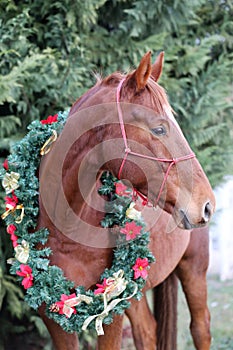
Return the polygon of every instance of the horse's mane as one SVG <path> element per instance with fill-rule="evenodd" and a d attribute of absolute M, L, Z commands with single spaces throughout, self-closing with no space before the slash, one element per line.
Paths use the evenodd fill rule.
<path fill-rule="evenodd" d="M 108 76 L 104 78 L 100 74 L 95 74 L 96 82 L 94 86 L 90 89 L 81 97 L 75 102 L 72 108 L 72 110 L 74 106 L 76 110 L 85 102 L 92 96 L 103 86 L 113 86 L 113 87 L 117 86 L 122 79 L 126 77 L 126 82 L 130 80 L 135 71 L 133 71 L 126 76 L 120 72 L 115 72 Z M 147 82 L 146 88 L 150 93 L 152 106 L 154 106 L 158 111 L 160 115 L 164 115 L 165 112 L 164 109 L 165 106 L 170 107 L 166 93 L 163 87 L 160 86 L 154 79 L 150 77 Z M 151 107 L 151 105 L 147 107 Z"/>

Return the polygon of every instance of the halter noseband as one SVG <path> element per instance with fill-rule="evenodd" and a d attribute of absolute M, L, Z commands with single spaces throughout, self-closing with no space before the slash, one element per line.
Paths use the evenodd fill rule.
<path fill-rule="evenodd" d="M 174 165 L 181 161 L 191 159 L 195 157 L 195 155 L 193 152 L 188 155 L 176 158 L 169 159 L 163 158 L 159 158 L 145 155 L 131 151 L 131 150 L 128 145 L 123 117 L 122 110 L 120 104 L 120 95 L 123 83 L 124 83 L 125 79 L 125 78 L 120 81 L 120 82 L 117 88 L 116 98 L 118 115 L 119 119 L 122 136 L 124 142 L 125 150 L 125 154 L 120 167 L 118 174 L 118 179 L 120 179 L 123 168 L 125 164 L 127 158 L 129 154 L 139 157 L 151 160 L 154 160 L 159 162 L 170 163 L 165 174 L 154 206 L 156 207 L 158 203 L 162 193 L 171 168 Z M 134 188 L 135 193 L 140 196 L 143 200 L 144 205 L 148 204 L 148 198 L 139 192 L 135 189 Z"/>

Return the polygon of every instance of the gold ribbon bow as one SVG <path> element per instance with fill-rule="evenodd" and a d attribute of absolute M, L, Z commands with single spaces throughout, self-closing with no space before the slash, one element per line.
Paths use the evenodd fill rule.
<path fill-rule="evenodd" d="M 82 330 L 86 330 L 88 326 L 91 322 L 92 320 L 96 319 L 95 324 L 95 328 L 98 335 L 104 335 L 103 325 L 103 321 L 104 319 L 115 306 L 119 303 L 124 300 L 127 300 L 133 297 L 136 293 L 138 289 L 138 287 L 136 283 L 135 282 L 135 287 L 133 292 L 130 296 L 123 298 L 118 298 L 113 300 L 108 304 L 107 305 L 107 301 L 116 296 L 120 295 L 125 289 L 128 282 L 124 280 L 123 275 L 124 274 L 123 270 L 119 270 L 119 271 L 113 274 L 114 278 L 111 277 L 106 280 L 112 280 L 112 286 L 111 290 L 108 286 L 103 294 L 104 302 L 104 311 L 99 314 L 93 315 L 88 317 L 84 322 L 82 328 Z M 110 284 L 109 287 L 111 286 Z"/>
<path fill-rule="evenodd" d="M 18 223 L 18 224 L 22 222 L 24 215 L 24 206 L 21 204 L 20 204 L 16 206 L 15 207 L 9 204 L 6 205 L 7 210 L 1 215 L 1 218 L 4 220 L 9 214 L 13 213 L 17 210 L 21 210 L 21 214 L 15 219 L 15 222 Z"/>
<path fill-rule="evenodd" d="M 56 141 L 57 139 L 57 133 L 54 129 L 53 132 L 52 130 L 53 134 L 53 136 L 52 134 L 46 142 L 45 142 L 40 151 L 41 156 L 42 155 L 46 155 L 50 150 L 52 143 Z"/>
<path fill-rule="evenodd" d="M 90 304 L 92 301 L 93 300 L 92 297 L 89 297 L 85 295 L 79 294 L 78 293 L 77 297 L 71 298 L 73 299 L 69 299 L 65 301 L 64 300 L 64 305 L 62 310 L 65 315 L 69 318 L 73 314 L 74 310 L 72 309 L 73 307 L 78 305 L 79 304 L 83 301 L 88 304 Z"/>
<path fill-rule="evenodd" d="M 15 258 L 20 262 L 24 264 L 26 264 L 27 261 L 29 257 L 29 243 L 27 241 L 23 240 L 22 239 L 22 243 L 17 245 L 14 249 L 15 251 Z"/>
<path fill-rule="evenodd" d="M 7 195 L 19 187 L 18 181 L 20 177 L 20 174 L 15 172 L 10 172 L 12 173 L 6 173 L 4 177 L 2 182 L 2 186 L 3 186 L 6 192 Z"/>

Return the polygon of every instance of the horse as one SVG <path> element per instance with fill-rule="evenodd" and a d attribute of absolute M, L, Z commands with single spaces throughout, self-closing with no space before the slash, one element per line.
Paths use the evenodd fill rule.
<path fill-rule="evenodd" d="M 50 265 L 56 265 L 62 268 L 66 277 L 87 289 L 93 289 L 105 268 L 111 266 L 115 238 L 108 230 L 102 228 L 100 223 L 105 215 L 105 202 L 98 192 L 102 173 L 107 171 L 131 185 L 144 202 L 154 204 L 145 206 L 145 216 L 150 235 L 150 248 L 157 260 L 157 264 L 151 264 L 145 289 L 150 289 L 163 282 L 176 267 L 190 301 L 189 306 L 201 310 L 200 315 L 195 316 L 193 322 L 193 334 L 205 333 L 207 326 L 202 311 L 207 312 L 204 304 L 196 308 L 189 282 L 189 274 L 185 275 L 185 251 L 193 251 L 187 247 L 191 239 L 189 230 L 207 225 L 215 209 L 215 198 L 208 180 L 202 168 L 183 135 L 176 121 L 164 90 L 157 82 L 162 72 L 164 53 L 160 53 L 154 64 L 151 64 L 151 51 L 144 55 L 136 69 L 126 75 L 116 72 L 106 78 L 98 80 L 96 84 L 73 104 L 63 130 L 41 162 L 39 173 L 40 184 L 38 228 L 47 227 L 50 233 L 47 244 L 53 251 L 50 261 Z M 78 350 L 78 336 L 74 333 L 68 334 L 57 324 L 46 316 L 44 305 L 38 310 L 49 331 L 57 350 Z M 112 324 L 103 327 L 105 334 L 98 337 L 98 350 L 116 350 L 121 348 L 122 324 L 123 316 L 116 315 Z M 141 314 L 143 322 L 137 323 L 139 310 L 147 310 L 146 297 L 138 301 L 132 300 L 131 308 L 127 312 L 132 324 L 137 349 L 154 349 L 156 340 L 153 336 L 150 344 L 140 346 L 137 334 L 142 337 L 144 330 L 138 331 L 143 324 L 145 316 L 151 318 L 149 313 Z M 200 347 L 196 341 L 199 350 L 209 349 L 208 340 Z M 155 329 L 155 320 L 151 324 Z M 205 283 L 203 289 L 205 293 Z"/>

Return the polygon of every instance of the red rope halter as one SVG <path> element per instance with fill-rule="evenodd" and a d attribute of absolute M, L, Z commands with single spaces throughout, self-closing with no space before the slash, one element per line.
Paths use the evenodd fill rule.
<path fill-rule="evenodd" d="M 160 162 L 170 163 L 164 176 L 164 178 L 159 191 L 155 204 L 156 207 L 158 203 L 162 193 L 171 168 L 174 165 L 181 161 L 191 159 L 195 157 L 195 155 L 193 152 L 188 155 L 182 156 L 183 157 L 169 159 L 163 158 L 159 158 L 145 155 L 131 151 L 131 150 L 128 145 L 123 117 L 122 110 L 120 104 L 120 95 L 123 83 L 124 83 L 125 79 L 125 78 L 120 81 L 120 82 L 117 88 L 116 100 L 117 104 L 117 108 L 120 125 L 121 130 L 125 148 L 125 154 L 120 167 L 118 174 L 118 179 L 120 179 L 123 168 L 125 164 L 127 158 L 129 154 L 135 156 Z M 146 205 L 148 204 L 148 198 L 139 192 L 135 189 L 134 190 L 135 194 L 139 195 L 143 200 L 143 204 Z"/>

